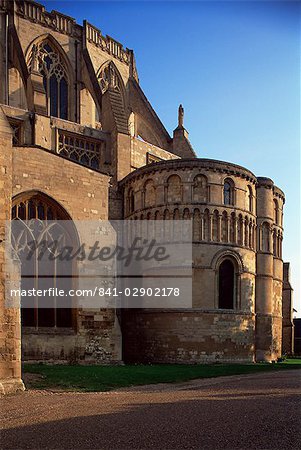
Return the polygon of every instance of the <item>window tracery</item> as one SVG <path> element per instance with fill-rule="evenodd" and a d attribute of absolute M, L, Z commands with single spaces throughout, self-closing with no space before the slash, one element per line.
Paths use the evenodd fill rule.
<path fill-rule="evenodd" d="M 68 118 L 68 75 L 63 61 L 59 53 L 54 50 L 52 45 L 47 40 L 33 47 L 31 58 L 31 69 L 39 72 L 43 77 L 43 83 L 46 95 L 47 107 L 47 113 L 52 116 L 67 120 Z"/>
<path fill-rule="evenodd" d="M 53 242 L 58 242 L 63 246 L 70 245 L 75 241 L 67 228 L 65 220 L 69 218 L 60 206 L 42 194 L 34 193 L 35 194 L 21 196 L 13 201 L 12 214 L 13 225 L 12 230 L 12 247 L 20 259 L 21 267 L 21 289 L 26 291 L 34 288 L 46 291 L 50 288 L 62 288 L 66 290 L 72 288 L 73 265 L 71 261 L 61 261 L 55 257 Z M 73 326 L 72 298 L 64 298 L 61 305 L 60 299 L 47 293 L 43 296 L 36 297 L 33 304 L 33 297 L 22 296 L 22 306 L 21 311 L 22 325 L 36 328 L 51 327 L 68 328 Z M 38 258 L 39 245 L 43 241 L 43 249 L 46 260 Z M 33 242 L 37 251 L 29 260 L 28 255 L 32 250 Z"/>
<path fill-rule="evenodd" d="M 88 138 L 84 137 L 74 134 L 59 130 L 58 143 L 57 153 L 67 158 L 97 170 L 100 168 L 100 161 L 102 145 L 104 145 L 101 141 Z"/>
<path fill-rule="evenodd" d="M 223 199 L 224 205 L 234 205 L 234 184 L 232 180 L 230 179 L 225 179 L 224 183 L 223 192 Z"/>
<path fill-rule="evenodd" d="M 102 93 L 106 92 L 109 88 L 120 91 L 121 92 L 122 91 L 122 87 L 120 77 L 116 68 L 113 62 L 111 62 L 103 68 L 99 74 L 98 79 Z"/>

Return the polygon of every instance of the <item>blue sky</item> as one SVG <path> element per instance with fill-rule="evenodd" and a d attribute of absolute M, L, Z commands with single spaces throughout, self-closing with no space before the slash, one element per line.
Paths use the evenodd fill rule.
<path fill-rule="evenodd" d="M 135 54 L 141 86 L 170 134 L 176 126 L 178 104 L 182 103 L 185 109 L 185 126 L 189 132 L 191 142 L 199 157 L 225 160 L 245 166 L 257 175 L 270 177 L 286 193 L 285 220 L 284 261 L 291 261 L 292 279 L 296 308 L 301 318 L 300 287 L 300 2 L 247 1 L 217 2 L 200 1 L 188 2 L 174 1 L 96 2 L 66 1 L 45 1 L 47 10 L 55 9 L 74 17 L 79 24 L 85 19 L 133 50 Z"/>

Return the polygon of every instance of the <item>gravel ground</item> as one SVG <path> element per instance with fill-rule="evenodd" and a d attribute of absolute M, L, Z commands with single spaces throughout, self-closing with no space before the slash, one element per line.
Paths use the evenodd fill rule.
<path fill-rule="evenodd" d="M 300 388 L 300 370 L 226 377 L 216 379 L 198 380 L 180 384 L 154 385 L 101 393 L 68 393 L 44 391 L 28 391 L 22 394 L 1 398 L 2 427 L 0 448 L 5 449 L 142 449 L 150 448 L 159 449 L 301 449 Z"/>

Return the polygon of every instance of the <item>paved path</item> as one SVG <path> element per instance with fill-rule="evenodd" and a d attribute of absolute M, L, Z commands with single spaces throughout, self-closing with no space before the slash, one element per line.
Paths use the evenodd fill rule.
<path fill-rule="evenodd" d="M 55 393 L 47 391 L 30 391 L 18 395 L 1 398 L 2 431 L 0 447 L 4 449 L 142 449 L 146 448 L 159 449 L 293 449 L 301 448 L 300 391 L 300 382 L 301 370 L 288 371 L 200 380 L 181 384 L 148 386 L 121 390 L 105 393 Z"/>

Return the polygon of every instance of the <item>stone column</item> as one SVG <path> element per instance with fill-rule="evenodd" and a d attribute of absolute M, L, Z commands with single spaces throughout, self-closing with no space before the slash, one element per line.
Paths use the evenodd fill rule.
<path fill-rule="evenodd" d="M 220 213 L 218 216 L 218 241 L 221 242 L 222 240 L 222 216 Z"/>
<path fill-rule="evenodd" d="M 209 217 L 209 241 L 212 241 L 213 223 L 213 214 L 210 214 Z"/>
<path fill-rule="evenodd" d="M 201 227 L 200 240 L 203 241 L 204 239 L 204 214 L 205 213 L 201 212 Z"/>
<path fill-rule="evenodd" d="M 234 222 L 234 242 L 237 246 L 238 241 L 237 236 L 237 233 L 238 235 L 237 230 L 238 220 L 236 216 L 235 215 Z"/>
<path fill-rule="evenodd" d="M 246 218 L 244 222 L 244 226 L 245 242 L 245 246 L 248 247 L 249 245 L 249 228 L 247 219 Z"/>
<path fill-rule="evenodd" d="M 231 220 L 230 216 L 227 216 L 227 243 L 231 242 L 230 241 L 230 226 Z"/>

